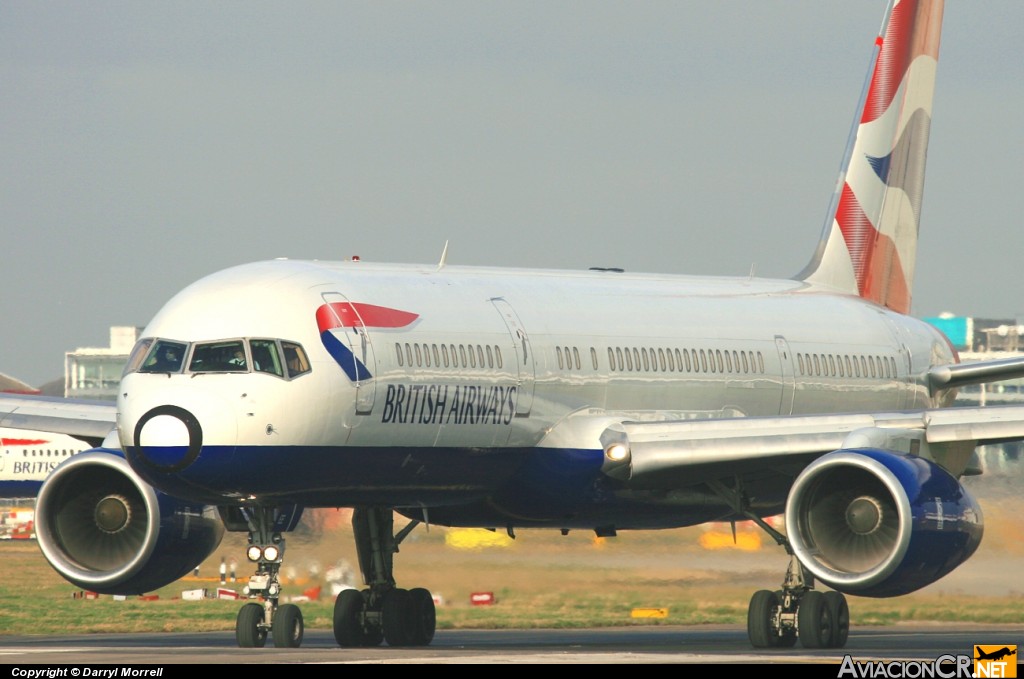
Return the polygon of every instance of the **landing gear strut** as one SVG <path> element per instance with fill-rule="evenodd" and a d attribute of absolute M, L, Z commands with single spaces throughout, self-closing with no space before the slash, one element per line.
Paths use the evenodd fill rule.
<path fill-rule="evenodd" d="M 281 589 L 279 574 L 285 549 L 285 539 L 273 528 L 281 520 L 277 509 L 260 507 L 241 511 L 249 526 L 247 557 L 256 564 L 256 573 L 250 577 L 248 585 L 248 598 L 261 600 L 247 603 L 240 608 L 236 621 L 236 637 L 239 648 L 264 647 L 269 632 L 277 648 L 298 648 L 303 640 L 304 626 L 301 610 L 295 604 L 279 604 Z"/>
<path fill-rule="evenodd" d="M 419 588 L 408 590 L 397 588 L 393 575 L 393 559 L 400 543 L 420 522 L 412 521 L 396 535 L 393 531 L 394 524 L 392 511 L 386 507 L 355 508 L 352 519 L 360 568 L 367 588 L 361 591 L 343 590 L 336 599 L 333 623 L 335 638 L 339 645 L 345 647 L 378 645 L 385 639 L 390 646 L 427 646 L 435 636 L 436 613 L 432 595 L 425 589 Z"/>
<path fill-rule="evenodd" d="M 794 646 L 798 637 L 805 648 L 843 648 L 848 640 L 850 619 L 847 601 L 842 593 L 831 591 L 823 593 L 814 589 L 814 580 L 795 556 L 787 537 L 776 530 L 747 508 L 749 504 L 737 481 L 737 489 L 730 489 L 719 481 L 708 483 L 716 493 L 730 502 L 736 512 L 752 520 L 770 535 L 791 557 L 780 591 L 762 590 L 755 592 L 748 607 L 748 638 L 755 648 L 786 648 Z"/>

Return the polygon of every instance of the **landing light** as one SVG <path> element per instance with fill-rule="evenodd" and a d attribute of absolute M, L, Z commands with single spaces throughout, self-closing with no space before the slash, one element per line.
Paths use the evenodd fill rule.
<path fill-rule="evenodd" d="M 280 554 L 279 548 L 275 545 L 270 545 L 265 548 L 263 553 L 264 557 L 267 561 L 275 561 L 279 558 Z"/>
<path fill-rule="evenodd" d="M 614 462 L 621 462 L 625 460 L 629 457 L 629 449 L 627 445 L 623 443 L 613 443 L 606 448 L 605 453 L 608 460 Z"/>
<path fill-rule="evenodd" d="M 260 547 L 256 545 L 252 545 L 248 547 L 246 554 L 249 560 L 253 562 L 259 561 L 262 555 L 262 551 Z"/>

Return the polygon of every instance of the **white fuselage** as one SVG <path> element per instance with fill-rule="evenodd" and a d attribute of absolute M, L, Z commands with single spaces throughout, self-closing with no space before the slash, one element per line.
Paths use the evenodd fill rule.
<path fill-rule="evenodd" d="M 382 449 L 412 458 L 454 450 L 500 455 L 502 450 L 600 451 L 599 428 L 570 426 L 571 413 L 606 414 L 610 420 L 689 419 L 894 410 L 935 407 L 923 377 L 930 366 L 955 362 L 951 348 L 932 327 L 851 296 L 827 294 L 796 281 L 643 275 L 608 271 L 574 272 L 309 262 L 278 260 L 233 268 L 198 281 L 170 301 L 146 329 L 144 337 L 174 340 L 189 345 L 227 339 L 275 338 L 302 344 L 312 369 L 294 378 L 258 372 L 190 372 L 187 357 L 181 371 L 170 373 L 131 372 L 124 377 L 118 406 L 120 439 L 127 449 L 183 446 L 188 435 L 180 425 L 157 418 L 139 424 L 152 409 L 171 404 L 191 413 L 201 425 L 203 453 L 242 468 L 269 450 L 280 451 L 279 465 L 261 473 L 287 476 L 290 462 L 316 466 L 323 459 L 323 469 L 304 471 L 322 480 L 321 492 L 305 503 L 351 504 L 353 488 L 338 479 L 337 456 L 342 450 Z M 262 485 L 223 473 L 204 476 L 196 495 L 230 498 L 261 497 Z M 354 310 L 365 317 L 345 322 L 338 316 Z M 360 364 L 347 373 L 344 355 Z"/>

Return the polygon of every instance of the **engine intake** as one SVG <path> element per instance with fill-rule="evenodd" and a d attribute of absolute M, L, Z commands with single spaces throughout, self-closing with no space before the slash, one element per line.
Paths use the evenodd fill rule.
<path fill-rule="evenodd" d="M 864 596 L 885 597 L 907 594 L 940 579 L 969 558 L 981 542 L 983 523 L 980 507 L 966 489 L 939 465 L 922 458 L 876 449 L 839 450 L 819 458 L 798 476 L 790 492 L 785 513 L 788 538 L 799 561 L 819 579 L 838 591 Z"/>
<path fill-rule="evenodd" d="M 131 469 L 119 450 L 95 449 L 72 457 L 53 471 L 40 490 L 36 505 L 36 529 L 38 541 L 45 557 L 58 573 L 77 586 L 103 594 L 140 594 L 169 584 L 186 574 L 214 552 L 223 535 L 223 527 L 215 508 L 186 503 L 158 492 L 139 478 Z"/>

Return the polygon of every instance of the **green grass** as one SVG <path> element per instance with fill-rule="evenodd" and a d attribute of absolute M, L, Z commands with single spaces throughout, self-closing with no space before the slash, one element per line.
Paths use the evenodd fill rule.
<path fill-rule="evenodd" d="M 419 529 L 403 544 L 396 558 L 396 578 L 401 586 L 424 586 L 445 598 L 438 610 L 438 628 L 563 628 L 605 626 L 677 624 L 745 624 L 747 605 L 755 589 L 777 589 L 788 561 L 781 549 L 769 545 L 756 552 L 702 550 L 697 544 L 701 529 L 621 534 L 619 538 L 599 542 L 582 532 L 563 537 L 554 532 L 523 531 L 511 546 L 468 551 L 446 546 L 444 529 L 433 528 L 429 533 Z M 182 590 L 218 586 L 217 582 L 181 581 L 158 591 L 159 601 L 72 599 L 77 589 L 58 576 L 44 561 L 34 542 L 0 542 L 0 558 L 5 565 L 5 577 L 0 585 L 0 634 L 63 634 L 76 633 L 232 630 L 240 603 L 235 601 L 180 601 Z M 881 600 L 850 597 L 853 624 L 890 625 L 905 621 L 1024 623 L 1024 596 L 1011 576 L 1004 585 L 981 585 L 984 569 L 1006 569 L 1005 563 L 1021 563 L 1017 543 L 995 540 L 995 551 L 979 554 L 980 566 L 967 565 L 942 582 L 910 596 Z M 336 528 L 319 539 L 304 535 L 289 537 L 286 562 L 305 578 L 311 564 L 319 562 L 321 571 L 341 558 L 356 563 L 350 528 Z M 202 575 L 215 576 L 222 556 L 239 560 L 238 577 L 244 579 L 251 570 L 244 561 L 244 536 L 233 535 L 201 566 Z M 327 595 L 321 600 L 300 604 L 308 629 L 331 629 L 333 602 Z M 669 612 L 665 619 L 631 619 L 630 612 L 635 607 L 665 607 Z M 469 603 L 471 592 L 494 591 L 496 606 L 474 606 Z M 322 581 L 315 575 L 307 583 L 286 585 L 286 595 L 295 595 Z"/>

